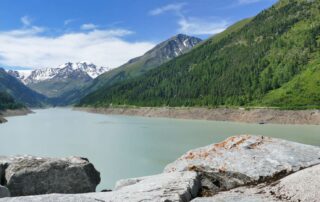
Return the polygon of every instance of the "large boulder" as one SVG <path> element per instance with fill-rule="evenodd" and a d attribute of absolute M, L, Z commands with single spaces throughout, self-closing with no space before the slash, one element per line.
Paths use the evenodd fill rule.
<path fill-rule="evenodd" d="M 196 172 L 176 172 L 174 173 L 168 173 L 146 177 L 122 180 L 117 183 L 116 190 L 112 192 L 89 193 L 85 194 L 55 194 L 21 197 L 0 199 L 0 202 L 44 202 L 48 201 L 67 202 L 77 202 L 81 201 L 92 202 L 100 201 L 109 202 L 119 202 L 128 201 L 132 202 L 149 201 L 162 201 L 185 202 L 189 201 L 196 197 L 200 189 L 200 181 Z"/>
<path fill-rule="evenodd" d="M 193 202 L 273 202 L 284 201 L 301 202 L 299 201 L 308 202 L 314 202 L 319 201 L 320 197 L 320 164 L 297 172 L 283 178 L 270 184 L 260 184 L 259 186 L 247 187 L 241 187 L 228 191 L 219 193 L 212 197 L 208 197 L 198 198 L 194 199 Z"/>
<path fill-rule="evenodd" d="M 116 184 L 114 195 L 111 199 L 107 200 L 108 201 L 168 201 L 189 201 L 197 196 L 199 192 L 200 188 L 200 181 L 199 177 L 196 172 L 176 172 L 174 173 L 166 173 L 152 176 L 137 178 L 122 180 L 118 181 Z"/>
<path fill-rule="evenodd" d="M 10 197 L 10 193 L 8 189 L 7 188 L 0 185 L 0 198 L 9 197 Z"/>
<path fill-rule="evenodd" d="M 190 151 L 174 162 L 168 165 L 164 171 L 167 172 L 196 171 L 201 174 L 202 182 L 202 195 L 212 195 L 220 191 L 227 190 L 240 186 L 250 184 L 256 184 L 268 181 L 273 181 L 304 168 L 312 166 L 320 163 L 320 148 L 313 146 L 296 143 L 279 139 L 261 136 L 242 135 L 229 138 L 221 143 L 211 145 Z"/>
<path fill-rule="evenodd" d="M 319 192 L 320 178 L 320 148 L 268 137 L 243 135 L 229 138 L 220 143 L 191 151 L 166 167 L 164 173 L 158 175 L 122 180 L 118 181 L 114 191 L 110 192 L 74 194 L 51 194 L 0 199 L 0 202 L 20 202 L 61 201 L 65 202 L 88 201 L 120 202 L 125 201 L 169 201 L 186 202 L 192 200 L 196 201 L 243 202 L 263 202 L 272 201 L 276 202 L 285 200 L 294 201 L 310 201 L 320 198 Z M 32 163 L 20 163 L 24 169 L 18 169 L 20 179 L 15 183 L 19 185 L 20 180 L 24 184 L 31 180 L 31 186 L 37 188 L 33 181 L 37 176 L 22 175 L 25 171 L 36 170 L 45 164 L 40 158 L 33 161 L 34 157 L 30 157 Z M 76 173 L 81 171 L 75 171 L 73 176 L 69 172 L 56 174 L 54 170 L 49 176 L 64 175 L 58 180 L 67 183 L 74 178 L 83 178 L 83 175 Z M 17 172 L 13 164 L 22 160 L 13 159 L 4 164 L 5 174 L 5 179 L 13 180 L 8 175 Z M 78 162 L 84 161 L 88 164 L 87 160 L 79 158 L 72 160 L 72 158 L 63 162 L 75 161 L 71 167 L 78 167 Z M 38 182 L 43 186 L 48 181 L 40 174 Z M 84 181 L 76 181 L 74 185 L 81 186 Z M 59 166 L 52 164 L 52 169 Z M 67 188 L 63 183 L 61 187 Z"/>
<path fill-rule="evenodd" d="M 273 186 L 265 187 L 265 191 L 279 199 L 284 200 L 297 201 L 313 201 L 320 200 L 320 164 L 303 170 L 290 175 L 273 184 Z"/>
<path fill-rule="evenodd" d="M 1 181 L 10 191 L 12 196 L 16 196 L 35 195 L 53 193 L 79 193 L 94 192 L 100 181 L 100 174 L 87 159 L 78 157 L 60 158 L 42 158 L 30 156 L 18 156 L 14 157 L 0 157 L 0 171 L 2 167 L 2 177 Z"/>

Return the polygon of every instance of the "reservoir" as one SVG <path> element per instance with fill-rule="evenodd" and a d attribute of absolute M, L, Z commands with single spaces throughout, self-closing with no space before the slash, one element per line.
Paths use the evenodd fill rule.
<path fill-rule="evenodd" d="M 96 191 L 112 189 L 116 181 L 120 179 L 150 175 L 162 172 L 165 166 L 189 150 L 225 140 L 228 137 L 240 134 L 250 134 L 270 136 L 307 144 L 320 146 L 320 126 L 310 125 L 300 125 L 254 124 L 197 120 L 188 120 L 110 115 L 104 115 L 75 111 L 69 108 L 52 108 L 50 109 L 34 110 L 35 113 L 26 116 L 8 117 L 8 123 L 0 124 L 0 155 L 21 155 L 25 154 L 37 156 L 52 157 L 80 156 L 88 158 L 100 172 L 102 180 Z"/>

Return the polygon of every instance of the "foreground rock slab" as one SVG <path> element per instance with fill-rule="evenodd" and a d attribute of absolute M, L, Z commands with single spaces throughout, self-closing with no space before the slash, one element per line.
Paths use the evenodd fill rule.
<path fill-rule="evenodd" d="M 192 201 L 195 202 L 276 202 L 280 201 L 303 202 L 316 202 L 320 200 L 320 164 L 297 172 L 286 177 L 278 181 L 272 183 L 268 185 L 264 184 L 260 184 L 259 186 L 251 187 L 242 187 L 231 190 L 225 192 L 221 192 L 216 195 L 212 197 L 197 198 Z"/>
<path fill-rule="evenodd" d="M 89 193 L 85 194 L 56 194 L 32 196 L 9 198 L 0 199 L 0 202 L 45 202 L 49 201 L 66 202 L 80 202 L 78 201 L 93 202 L 101 201 L 108 202 L 119 202 L 128 201 L 132 202 L 147 201 L 173 201 L 182 202 L 189 201 L 197 196 L 200 188 L 200 181 L 196 172 L 177 172 L 175 173 L 168 173 L 146 177 L 122 180 L 117 183 L 116 190 L 112 192 Z"/>
<path fill-rule="evenodd" d="M 220 143 L 211 145 L 190 151 L 174 162 L 170 164 L 165 168 L 165 172 L 178 172 L 192 170 L 201 173 L 203 191 L 202 195 L 212 195 L 220 191 L 227 190 L 243 185 L 256 184 L 268 181 L 273 181 L 294 172 L 320 163 L 320 148 L 318 147 L 291 142 L 274 138 L 260 136 L 240 135 L 242 136 L 231 137 Z"/>
<path fill-rule="evenodd" d="M 296 201 L 320 201 L 320 165 L 316 165 L 318 166 L 311 167 L 290 175 L 282 179 L 277 183 L 273 184 L 273 186 L 270 186 L 265 189 L 267 193 L 269 193 L 279 199 L 285 200 Z"/>
<path fill-rule="evenodd" d="M 0 198 L 9 197 L 10 197 L 10 193 L 8 189 L 7 188 L 0 185 Z"/>
<path fill-rule="evenodd" d="M 97 201 L 112 202 L 129 201 L 133 202 L 148 201 L 169 201 L 186 202 L 192 200 L 199 202 L 205 201 L 222 202 L 267 202 L 290 201 L 317 201 L 320 197 L 320 148 L 273 138 L 260 136 L 240 135 L 242 136 L 231 137 L 220 143 L 193 150 L 184 155 L 176 161 L 166 167 L 164 173 L 158 175 L 128 179 L 118 181 L 114 191 L 110 192 L 71 194 L 51 194 L 6 198 L 1 198 L 0 202 L 28 202 L 53 201 L 74 202 L 79 201 L 92 202 Z M 33 191 L 49 184 L 47 180 L 53 178 L 63 184 L 52 184 L 59 185 L 68 190 L 68 185 L 83 187 L 82 183 L 95 182 L 96 171 L 89 166 L 90 169 L 78 165 L 85 165 L 89 163 L 86 159 L 74 158 L 63 159 L 63 163 L 52 163 L 60 160 L 55 159 L 45 160 L 41 158 L 29 157 L 0 160 L 0 170 L 0 174 L 6 177 L 0 181 L 6 183 L 11 192 L 10 179 L 18 188 L 22 183 L 25 187 L 29 182 Z M 69 168 L 80 167 L 80 171 L 72 169 L 72 172 L 66 172 Z M 41 186 L 36 186 L 34 180 L 37 178 L 42 179 L 37 181 Z M 82 169 L 89 177 L 83 182 L 84 175 Z M 30 175 L 30 173 L 38 173 L 41 168 L 39 175 Z M 28 186 L 21 191 L 29 190 Z M 47 176 L 42 173 L 52 173 Z M 49 186 L 44 188 L 51 191 Z M 61 174 L 60 167 L 64 168 Z M 49 162 L 48 171 L 46 169 Z M 72 184 L 74 179 L 76 183 Z M 17 172 L 18 176 L 14 177 Z"/>
<path fill-rule="evenodd" d="M 30 156 L 17 156 L 15 157 L 0 157 L 0 172 L 2 172 L 2 177 L 1 182 L 10 190 L 11 196 L 19 196 L 34 195 L 54 193 L 79 193 L 94 192 L 96 187 L 100 181 L 100 174 L 87 159 L 78 157 L 60 158 L 42 158 Z"/>

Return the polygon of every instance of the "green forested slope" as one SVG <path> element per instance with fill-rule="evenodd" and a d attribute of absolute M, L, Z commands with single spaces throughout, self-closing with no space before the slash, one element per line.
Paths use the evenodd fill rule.
<path fill-rule="evenodd" d="M 3 92 L 0 92 L 0 112 L 7 109 L 16 109 L 24 107 L 22 104 L 16 103 L 12 97 L 7 93 Z"/>
<path fill-rule="evenodd" d="M 248 21 L 237 29 L 216 36 L 197 47 L 190 52 L 171 61 L 154 70 L 147 73 L 143 76 L 108 87 L 101 88 L 83 99 L 79 105 L 103 106 L 116 105 L 159 106 L 165 105 L 172 106 L 209 106 L 232 105 L 238 106 L 242 105 L 271 106 L 290 108 L 320 107 L 319 102 L 319 70 L 320 32 L 320 1 L 294 0 L 280 0 L 277 4 Z"/>
<path fill-rule="evenodd" d="M 192 47 L 201 42 L 201 39 L 181 34 L 176 35 L 167 40 L 162 42 L 141 56 L 133 59 L 121 66 L 105 73 L 96 78 L 89 87 L 84 90 L 91 92 L 100 88 L 104 86 L 110 86 L 113 84 L 126 80 L 137 77 L 144 74 L 149 71 L 156 68 L 162 64 L 169 61 L 177 56 L 176 54 L 180 55 L 185 53 L 189 51 Z"/>
<path fill-rule="evenodd" d="M 32 107 L 39 107 L 44 106 L 47 101 L 46 97 L 32 90 L 26 86 L 21 82 L 14 77 L 8 74 L 4 69 L 0 68 L 0 92 L 6 93 L 7 94 L 14 99 L 17 103 L 22 103 L 27 106 Z"/>

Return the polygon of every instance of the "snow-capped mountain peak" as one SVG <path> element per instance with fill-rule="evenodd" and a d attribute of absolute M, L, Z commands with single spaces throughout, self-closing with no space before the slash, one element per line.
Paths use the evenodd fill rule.
<path fill-rule="evenodd" d="M 33 70 L 18 70 L 20 71 L 12 70 L 7 70 L 7 73 L 10 74 L 10 75 L 15 77 L 22 81 L 23 80 L 24 80 L 31 75 L 32 71 Z"/>
<path fill-rule="evenodd" d="M 46 80 L 51 79 L 58 73 L 59 69 L 55 68 L 46 68 L 42 69 L 37 69 L 32 71 L 30 75 L 25 80 L 26 83 L 29 83 L 33 81 L 42 81 Z"/>
<path fill-rule="evenodd" d="M 94 64 L 90 62 L 84 61 L 83 62 L 73 63 L 69 62 L 59 66 L 60 69 L 68 68 L 69 69 L 76 70 L 80 70 L 87 73 L 90 77 L 94 79 L 95 78 L 100 75 L 110 70 L 110 68 L 106 67 L 98 67 Z"/>
<path fill-rule="evenodd" d="M 110 68 L 104 67 L 98 67 L 92 63 L 84 61 L 85 62 L 72 63 L 70 62 L 63 64 L 56 68 L 46 68 L 31 70 L 27 70 L 29 71 L 23 70 L 15 71 L 9 70 L 8 73 L 22 81 L 24 84 L 37 83 L 43 81 L 52 79 L 56 77 L 67 78 L 72 75 L 76 73 L 82 74 L 86 74 L 93 79 L 102 74 L 110 70 Z"/>

